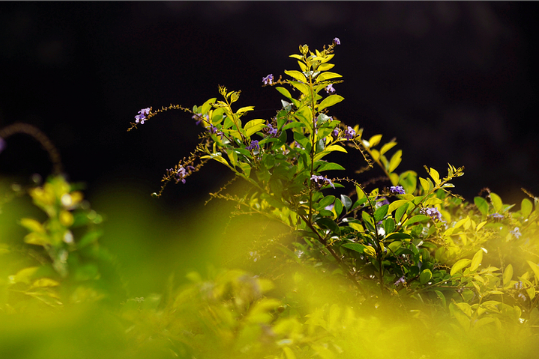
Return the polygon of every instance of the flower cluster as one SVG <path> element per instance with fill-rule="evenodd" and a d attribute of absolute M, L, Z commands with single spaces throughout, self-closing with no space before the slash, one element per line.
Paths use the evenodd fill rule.
<path fill-rule="evenodd" d="M 273 83 L 274 77 L 272 74 L 267 75 L 269 76 L 263 77 L 262 82 L 263 80 L 264 85 L 271 85 Z"/>
<path fill-rule="evenodd" d="M 334 93 L 335 91 L 335 89 L 334 89 L 332 84 L 329 84 L 325 89 L 326 92 L 329 93 Z"/>
<path fill-rule="evenodd" d="M 356 135 L 356 133 L 353 128 L 352 128 L 349 126 L 347 126 L 347 129 L 344 134 L 344 137 L 349 140 L 353 139 Z"/>
<path fill-rule="evenodd" d="M 135 123 L 137 123 L 144 124 L 144 123 L 147 118 L 146 116 L 149 115 L 151 108 L 145 108 L 138 111 L 138 115 L 135 116 Z"/>
<path fill-rule="evenodd" d="M 394 284 L 396 286 L 400 285 L 398 284 L 402 284 L 404 285 L 406 281 L 405 282 L 405 277 L 403 276 L 397 280 Z"/>
<path fill-rule="evenodd" d="M 319 175 L 312 175 L 311 178 L 315 183 L 319 184 L 320 183 L 317 181 L 322 181 L 323 184 L 328 183 L 335 189 L 335 187 L 331 180 L 323 176 Z"/>
<path fill-rule="evenodd" d="M 277 128 L 274 128 L 269 122 L 268 124 L 267 131 L 270 136 L 272 137 L 276 137 L 277 135 Z"/>
<path fill-rule="evenodd" d="M 503 215 L 498 213 L 494 213 L 494 214 L 489 215 L 489 217 L 494 219 L 496 220 L 500 220 L 504 219 L 504 216 Z"/>
<path fill-rule="evenodd" d="M 257 140 L 255 140 L 251 141 L 251 144 L 247 147 L 245 148 L 248 150 L 259 150 L 259 144 Z"/>
<path fill-rule="evenodd" d="M 405 194 L 405 191 L 403 187 L 401 186 L 391 186 L 390 189 L 391 192 L 395 194 Z"/>
<path fill-rule="evenodd" d="M 183 166 L 179 166 L 181 167 L 177 170 L 176 175 L 179 181 L 180 179 L 183 184 L 187 183 L 186 182 L 185 177 L 187 177 L 188 174 L 186 170 Z M 191 171 L 195 169 L 193 166 L 188 165 L 187 168 L 190 172 Z M 169 169 L 169 171 L 173 172 L 173 169 Z"/>
<path fill-rule="evenodd" d="M 426 207 L 421 210 L 421 214 L 422 213 L 429 216 L 434 220 L 442 221 L 442 216 L 438 209 L 434 207 Z"/>

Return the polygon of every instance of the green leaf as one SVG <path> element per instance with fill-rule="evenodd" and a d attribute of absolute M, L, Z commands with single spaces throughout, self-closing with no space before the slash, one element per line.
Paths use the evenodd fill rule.
<path fill-rule="evenodd" d="M 521 213 L 524 218 L 527 218 L 531 213 L 533 209 L 533 205 L 531 201 L 526 198 L 524 198 L 521 203 Z"/>
<path fill-rule="evenodd" d="M 341 194 L 341 201 L 344 206 L 348 212 L 349 211 L 352 205 L 352 201 L 348 196 Z"/>
<path fill-rule="evenodd" d="M 300 72 L 295 70 L 285 70 L 284 73 L 295 79 L 304 83 L 307 83 L 307 80 L 305 76 Z"/>
<path fill-rule="evenodd" d="M 488 203 L 484 198 L 480 197 L 475 197 L 474 200 L 474 202 L 476 206 L 482 214 L 483 216 L 487 216 L 488 214 Z"/>
<path fill-rule="evenodd" d="M 402 159 L 401 157 L 402 155 L 402 150 L 398 150 L 392 157 L 390 161 L 388 170 L 389 172 L 393 172 L 398 166 L 400 163 Z"/>
<path fill-rule="evenodd" d="M 500 197 L 496 194 L 492 192 L 489 195 L 490 198 L 496 213 L 501 213 L 503 205 L 503 203 Z"/>
<path fill-rule="evenodd" d="M 345 99 L 341 96 L 337 95 L 331 95 L 327 97 L 318 105 L 317 110 L 320 111 L 325 108 L 332 106 L 344 100 Z"/>
<path fill-rule="evenodd" d="M 429 269 L 424 269 L 420 275 L 420 283 L 422 284 L 426 284 L 432 277 L 432 273 Z"/>
<path fill-rule="evenodd" d="M 336 163 L 328 162 L 322 162 L 322 164 L 315 170 L 318 172 L 320 172 L 330 170 L 345 170 L 345 168 L 340 165 Z"/>
<path fill-rule="evenodd" d="M 375 211 L 374 216 L 375 223 L 377 223 L 383 219 L 387 213 L 388 211 L 389 205 L 387 204 L 380 207 Z"/>
<path fill-rule="evenodd" d="M 394 231 L 395 227 L 395 222 L 393 218 L 389 217 L 390 218 L 385 219 L 383 223 L 385 233 L 391 233 Z"/>
<path fill-rule="evenodd" d="M 435 290 L 434 291 L 437 296 L 441 301 L 444 308 L 447 306 L 446 301 L 444 294 L 441 291 Z"/>
<path fill-rule="evenodd" d="M 341 201 L 339 199 L 335 199 L 334 205 L 334 209 L 337 216 L 337 217 L 341 215 L 343 209 L 343 205 Z"/>
<path fill-rule="evenodd" d="M 395 220 L 398 224 L 400 222 L 404 214 L 407 210 L 409 206 L 409 203 L 405 203 L 398 208 L 395 213 Z"/>
<path fill-rule="evenodd" d="M 409 219 L 404 223 L 404 227 L 406 227 L 413 224 L 427 220 L 430 218 L 429 216 L 420 214 L 421 215 L 416 215 Z"/>
<path fill-rule="evenodd" d="M 320 200 L 320 201 L 317 206 L 317 209 L 323 209 L 329 205 L 333 204 L 335 200 L 335 196 L 331 195 L 329 195 Z"/>
<path fill-rule="evenodd" d="M 340 230 L 337 224 L 332 220 L 329 218 L 323 217 L 316 220 L 316 223 L 323 228 L 325 228 L 329 229 L 336 234 L 340 234 Z"/>
<path fill-rule="evenodd" d="M 350 249 L 359 253 L 363 253 L 366 246 L 362 244 L 356 243 L 347 243 L 343 245 L 342 246 L 342 247 Z"/>
<path fill-rule="evenodd" d="M 389 240 L 397 240 L 406 239 L 410 239 L 412 238 L 409 234 L 405 233 L 398 232 L 394 233 L 391 233 L 384 239 Z"/>
<path fill-rule="evenodd" d="M 299 122 L 292 122 L 286 125 L 282 128 L 283 131 L 292 128 L 301 127 L 305 127 L 305 125 L 303 123 Z"/>
<path fill-rule="evenodd" d="M 455 263 L 452 267 L 450 273 L 451 277 L 452 276 L 467 266 L 473 261 L 469 259 L 461 259 Z"/>
<path fill-rule="evenodd" d="M 373 219 L 366 211 L 362 211 L 362 217 L 364 221 L 364 222 L 370 230 L 374 230 L 375 226 L 374 225 Z"/>
<path fill-rule="evenodd" d="M 470 271 L 474 271 L 477 270 L 477 269 L 481 263 L 483 256 L 483 250 L 481 249 L 479 249 L 475 254 L 471 262 L 470 269 Z"/>

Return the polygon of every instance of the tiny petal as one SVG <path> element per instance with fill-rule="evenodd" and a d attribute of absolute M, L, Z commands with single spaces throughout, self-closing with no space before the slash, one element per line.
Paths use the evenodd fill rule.
<path fill-rule="evenodd" d="M 262 82 L 263 80 L 264 85 L 268 85 L 269 84 L 270 86 L 273 82 L 273 80 L 274 78 L 272 74 L 267 75 L 269 76 L 263 77 Z"/>
<path fill-rule="evenodd" d="M 340 45 L 341 44 L 340 39 L 336 37 L 336 38 L 333 39 L 333 41 L 336 45 Z"/>

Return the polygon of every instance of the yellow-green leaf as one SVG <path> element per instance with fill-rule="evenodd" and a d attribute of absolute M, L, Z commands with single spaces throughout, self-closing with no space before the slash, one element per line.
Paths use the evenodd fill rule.
<path fill-rule="evenodd" d="M 334 67 L 334 64 L 327 63 L 323 64 L 319 65 L 319 66 L 317 70 L 320 71 L 326 71 Z"/>
<path fill-rule="evenodd" d="M 432 273 L 429 269 L 424 269 L 420 275 L 420 283 L 422 284 L 426 284 L 432 277 Z"/>
<path fill-rule="evenodd" d="M 481 263 L 483 256 L 484 251 L 481 249 L 477 251 L 473 258 L 471 263 L 470 268 L 471 271 L 475 271 L 479 266 Z"/>
<path fill-rule="evenodd" d="M 537 280 L 539 281 L 539 266 L 535 263 L 528 260 L 527 262 L 533 271 Z"/>
<path fill-rule="evenodd" d="M 318 111 L 320 111 L 325 108 L 332 106 L 339 102 L 340 102 L 345 99 L 341 96 L 337 95 L 331 95 L 327 97 L 318 105 Z"/>
<path fill-rule="evenodd" d="M 380 141 L 382 137 L 381 133 L 376 135 L 372 136 L 368 141 L 370 145 L 371 148 L 377 145 Z"/>
<path fill-rule="evenodd" d="M 286 88 L 282 87 L 275 87 L 275 89 L 286 97 L 290 99 L 292 98 L 292 96 L 288 90 Z"/>
<path fill-rule="evenodd" d="M 392 213 L 392 212 L 406 203 L 410 201 L 407 200 L 396 200 L 390 204 L 388 209 L 388 213 Z"/>
<path fill-rule="evenodd" d="M 382 146 L 381 150 L 380 151 L 381 154 L 384 154 L 392 148 L 398 143 L 395 142 L 389 142 Z"/>
<path fill-rule="evenodd" d="M 469 259 L 461 259 L 455 263 L 452 267 L 450 273 L 451 277 L 452 276 L 467 266 L 473 261 Z"/>
<path fill-rule="evenodd" d="M 402 155 L 402 150 L 398 150 L 392 157 L 390 161 L 388 170 L 389 172 L 393 172 L 398 166 L 400 163 L 402 159 L 401 157 Z"/>
<path fill-rule="evenodd" d="M 250 137 L 252 135 L 257 132 L 261 130 L 265 127 L 265 122 L 267 122 L 263 119 L 256 119 L 250 121 L 245 124 L 244 129 L 246 133 L 246 136 Z"/>
<path fill-rule="evenodd" d="M 373 159 L 377 162 L 380 157 L 380 152 L 374 149 L 372 151 L 371 149 L 371 154 Z"/>
<path fill-rule="evenodd" d="M 333 72 L 325 72 L 321 74 L 316 78 L 316 82 L 326 81 L 327 80 L 335 78 L 339 78 L 342 77 L 341 75 Z"/>
<path fill-rule="evenodd" d="M 338 145 L 332 145 L 327 147 L 326 147 L 325 151 L 331 152 L 336 151 L 347 153 L 347 152 L 342 146 Z"/>
<path fill-rule="evenodd" d="M 41 223 L 34 219 L 28 218 L 24 218 L 20 220 L 20 224 L 27 229 L 33 232 L 41 233 L 45 233 L 45 229 L 43 227 Z"/>
<path fill-rule="evenodd" d="M 438 170 L 437 172 L 434 168 L 430 168 L 430 169 L 429 173 L 432 178 L 434 181 L 435 185 L 441 184 L 439 183 L 441 182 L 440 180 Z"/>
<path fill-rule="evenodd" d="M 299 81 L 306 83 L 307 81 L 306 77 L 300 72 L 295 70 L 285 70 L 284 72 L 291 77 Z"/>
<path fill-rule="evenodd" d="M 505 286 L 509 284 L 510 283 L 513 276 L 513 268 L 511 264 L 509 264 L 505 269 L 503 275 L 503 285 Z"/>
<path fill-rule="evenodd" d="M 496 194 L 492 192 L 489 195 L 494 208 L 497 213 L 501 213 L 503 205 L 503 203 L 500 197 Z"/>
<path fill-rule="evenodd" d="M 419 177 L 420 182 L 423 189 L 425 193 L 428 193 L 430 190 L 430 183 L 425 179 L 421 177 Z"/>
<path fill-rule="evenodd" d="M 528 217 L 532 211 L 533 209 L 533 205 L 531 201 L 526 198 L 524 198 L 521 203 L 521 213 L 523 217 Z"/>

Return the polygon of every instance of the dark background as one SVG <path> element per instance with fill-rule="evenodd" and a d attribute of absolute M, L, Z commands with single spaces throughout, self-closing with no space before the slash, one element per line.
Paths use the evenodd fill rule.
<path fill-rule="evenodd" d="M 363 126 L 366 138 L 381 132 L 386 142 L 395 136 L 404 155 L 400 171 L 412 169 L 425 177 L 424 164 L 446 173 L 447 163 L 466 167 L 465 176 L 454 181 L 457 192 L 472 200 L 484 186 L 501 195 L 505 203 L 519 203 L 524 196 L 519 187 L 523 187 L 539 196 L 538 167 L 539 144 L 537 140 L 538 70 L 537 3 L 493 2 L 171 2 L 1 3 L 0 13 L 0 128 L 18 121 L 35 125 L 47 134 L 60 151 L 66 172 L 71 180 L 86 182 L 89 196 L 112 183 L 138 186 L 143 197 L 159 189 L 163 173 L 195 147 L 199 130 L 189 114 L 178 111 L 166 113 L 128 133 L 127 128 L 139 109 L 177 103 L 190 108 L 218 95 L 217 84 L 224 85 L 230 90 L 243 90 L 238 106 L 256 105 L 252 118 L 270 118 L 280 106 L 281 95 L 271 88 L 261 88 L 263 76 L 271 73 L 278 77 L 286 69 L 296 69 L 297 62 L 289 57 L 302 43 L 318 50 L 338 36 L 342 44 L 336 48 L 335 71 L 342 74 L 345 82 L 334 87 L 345 100 L 330 111 L 346 124 Z M 7 139 L 7 147 L 0 155 L 0 174 L 27 178 L 33 173 L 47 174 L 51 168 L 45 152 L 30 138 L 20 134 Z M 189 178 L 186 185 L 169 186 L 161 200 L 164 205 L 180 207 L 208 197 L 207 192 L 217 190 L 230 176 L 225 167 L 216 163 Z M 346 168 L 356 169 L 364 165 L 358 155 Z"/>

